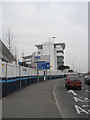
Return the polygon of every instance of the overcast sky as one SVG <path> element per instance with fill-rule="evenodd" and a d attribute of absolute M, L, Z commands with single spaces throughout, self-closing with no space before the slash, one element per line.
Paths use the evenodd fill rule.
<path fill-rule="evenodd" d="M 33 52 L 37 50 L 34 45 L 36 44 L 40 44 L 46 41 L 48 42 L 48 38 L 52 36 L 53 36 L 57 37 L 54 39 L 50 40 L 56 42 L 54 43 L 61 42 L 65 42 L 66 48 L 65 47 L 65 52 L 64 56 L 65 56 L 64 62 L 65 60 L 65 65 L 69 65 L 72 69 L 73 65 L 73 61 L 74 61 L 76 69 L 81 71 L 83 72 L 87 72 L 88 66 L 88 3 L 82 2 L 73 2 L 75 3 L 67 2 L 62 3 L 60 2 L 33 2 L 17 2 L 13 3 L 9 2 L 3 2 L 2 5 L 2 27 L 3 37 L 1 38 L 4 38 L 9 28 L 14 37 L 13 40 L 13 44 L 17 47 L 19 59 L 22 55 L 22 48 L 24 51 L 24 55 L 29 55 Z"/>

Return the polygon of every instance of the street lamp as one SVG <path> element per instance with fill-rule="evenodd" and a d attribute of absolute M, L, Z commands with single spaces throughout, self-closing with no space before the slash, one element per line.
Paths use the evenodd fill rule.
<path fill-rule="evenodd" d="M 77 56 L 73 57 L 73 72 L 75 67 L 74 60 L 74 59 L 78 58 L 76 57 Z"/>
<path fill-rule="evenodd" d="M 49 37 L 49 65 L 50 63 L 50 40 L 56 38 L 55 36 L 51 36 L 53 37 Z M 49 77 L 51 81 L 51 76 L 50 69 L 51 65 L 50 64 L 49 71 Z"/>
<path fill-rule="evenodd" d="M 81 71 L 80 69 L 80 65 L 77 61 L 78 69 L 79 74 Z"/>

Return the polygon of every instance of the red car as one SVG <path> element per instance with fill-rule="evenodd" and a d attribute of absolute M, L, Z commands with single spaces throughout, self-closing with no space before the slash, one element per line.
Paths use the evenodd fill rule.
<path fill-rule="evenodd" d="M 81 82 L 80 77 L 76 76 L 68 76 L 65 80 L 65 86 L 67 89 L 72 88 L 79 88 L 81 90 L 82 83 Z"/>

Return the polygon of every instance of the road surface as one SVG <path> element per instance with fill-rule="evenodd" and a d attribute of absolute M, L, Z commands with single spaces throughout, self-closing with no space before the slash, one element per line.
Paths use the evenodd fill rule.
<path fill-rule="evenodd" d="M 2 102 L 3 114 L 3 118 L 88 118 L 88 117 L 90 114 L 90 109 L 89 102 L 90 104 L 90 99 L 88 95 L 90 91 L 89 92 L 88 86 L 84 84 L 84 81 L 82 77 L 82 90 L 67 90 L 64 86 L 64 79 L 60 79 L 54 80 L 49 81 L 36 84 L 31 85 L 27 87 L 22 90 L 15 93 L 4 98 L 3 98 Z"/>

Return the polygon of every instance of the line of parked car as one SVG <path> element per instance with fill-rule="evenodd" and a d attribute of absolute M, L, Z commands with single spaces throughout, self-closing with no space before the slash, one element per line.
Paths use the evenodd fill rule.
<path fill-rule="evenodd" d="M 70 75 L 66 75 L 65 80 L 65 88 L 69 89 L 76 88 L 77 88 L 81 90 L 82 86 L 82 82 L 80 77 L 83 77 L 78 75 L 79 74 L 68 74 Z M 85 84 L 90 85 L 90 76 L 89 75 L 85 75 L 84 79 L 85 83 Z"/>
<path fill-rule="evenodd" d="M 90 76 L 88 75 L 87 74 L 84 78 L 85 80 L 85 84 L 90 85 Z"/>

